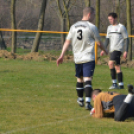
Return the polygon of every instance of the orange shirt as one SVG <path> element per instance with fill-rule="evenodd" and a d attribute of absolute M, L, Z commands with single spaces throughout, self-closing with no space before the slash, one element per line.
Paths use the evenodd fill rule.
<path fill-rule="evenodd" d="M 113 104 L 113 98 L 116 96 L 121 94 L 118 93 L 106 92 L 103 92 L 99 93 L 96 97 L 94 101 L 95 114 L 92 116 L 96 118 L 100 118 L 104 117 L 104 113 L 113 113 L 115 110 Z"/>

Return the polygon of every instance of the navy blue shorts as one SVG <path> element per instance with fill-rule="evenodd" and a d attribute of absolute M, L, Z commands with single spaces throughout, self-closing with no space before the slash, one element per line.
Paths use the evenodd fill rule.
<path fill-rule="evenodd" d="M 75 76 L 79 78 L 82 77 L 92 77 L 94 73 L 95 65 L 95 61 L 91 61 L 91 62 L 79 64 L 75 64 L 76 75 Z"/>

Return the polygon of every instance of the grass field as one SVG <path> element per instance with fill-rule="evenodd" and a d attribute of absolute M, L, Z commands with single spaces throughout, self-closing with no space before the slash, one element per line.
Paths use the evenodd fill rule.
<path fill-rule="evenodd" d="M 0 134 L 134 134 L 134 120 L 130 119 L 124 122 L 115 122 L 112 118 L 96 119 L 90 117 L 89 112 L 83 108 L 79 107 L 76 102 L 77 99 L 75 85 L 76 81 L 74 75 L 74 64 L 71 62 L 63 64 L 57 68 L 55 62 L 42 62 L 30 61 L 8 60 L 0 59 Z M 93 82 L 93 88 L 100 88 L 104 91 L 107 91 L 111 83 L 108 67 L 106 66 L 96 66 Z M 123 68 L 124 75 L 125 87 L 126 87 L 128 83 L 134 84 L 134 69 Z M 123 94 L 127 94 L 127 90 L 115 90 Z"/>

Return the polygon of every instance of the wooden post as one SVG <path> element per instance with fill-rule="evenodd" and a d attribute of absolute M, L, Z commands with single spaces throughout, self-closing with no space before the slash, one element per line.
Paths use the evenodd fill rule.
<path fill-rule="evenodd" d="M 95 64 L 97 64 L 98 56 L 98 46 L 96 42 L 95 43 Z"/>

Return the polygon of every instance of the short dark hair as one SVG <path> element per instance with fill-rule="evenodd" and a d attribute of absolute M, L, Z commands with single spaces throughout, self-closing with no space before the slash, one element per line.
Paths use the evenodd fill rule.
<path fill-rule="evenodd" d="M 92 14 L 95 10 L 93 7 L 87 7 L 83 9 L 83 16 L 84 16 L 90 13 Z"/>
<path fill-rule="evenodd" d="M 97 95 L 102 91 L 100 89 L 94 89 L 92 92 L 92 97 L 93 95 Z"/>
<path fill-rule="evenodd" d="M 109 16 L 107 17 L 112 16 L 114 19 L 119 17 L 118 16 L 116 13 L 112 12 L 113 13 L 109 13 L 108 15 Z"/>

